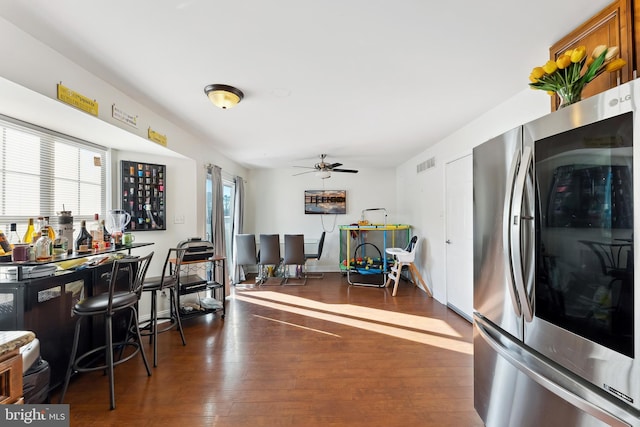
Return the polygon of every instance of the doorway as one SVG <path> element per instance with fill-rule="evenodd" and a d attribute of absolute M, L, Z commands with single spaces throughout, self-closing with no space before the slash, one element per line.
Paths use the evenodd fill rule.
<path fill-rule="evenodd" d="M 446 232 L 446 292 L 447 306 L 471 322 L 473 309 L 473 170 L 472 155 L 468 155 L 445 164 L 445 195 L 446 205 L 445 210 Z"/>

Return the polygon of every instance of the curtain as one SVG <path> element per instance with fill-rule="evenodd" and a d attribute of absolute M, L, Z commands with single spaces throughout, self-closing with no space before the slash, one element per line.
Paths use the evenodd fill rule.
<path fill-rule="evenodd" d="M 212 165 L 207 167 L 210 178 L 211 176 L 212 190 L 211 219 L 212 241 L 214 248 L 214 253 L 220 255 L 226 256 L 225 234 L 224 225 L 223 184 L 221 170 L 219 166 Z M 227 291 L 229 293 L 228 281 L 228 277 L 223 277 Z M 216 271 L 216 277 L 221 277 L 222 272 Z"/>
<path fill-rule="evenodd" d="M 232 236 L 243 233 L 244 201 L 244 182 L 241 176 L 236 176 L 235 179 L 234 212 Z M 232 244 L 233 259 L 231 268 L 232 274 L 232 283 L 235 284 L 242 282 L 246 279 L 243 267 L 236 264 L 237 254 L 237 249 L 235 243 L 235 239 L 233 239 Z"/>

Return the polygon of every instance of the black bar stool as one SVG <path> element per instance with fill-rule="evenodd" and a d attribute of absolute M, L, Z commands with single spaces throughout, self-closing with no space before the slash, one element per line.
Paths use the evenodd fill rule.
<path fill-rule="evenodd" d="M 62 404 L 73 372 L 85 372 L 97 370 L 106 370 L 109 380 L 110 402 L 110 409 L 115 409 L 114 374 L 114 367 L 132 358 L 140 352 L 149 377 L 151 372 L 144 350 L 138 322 L 138 315 L 136 307 L 139 302 L 145 277 L 153 252 L 146 256 L 135 258 L 125 258 L 114 261 L 110 275 L 108 291 L 104 293 L 81 300 L 74 306 L 72 312 L 77 317 L 74 340 L 71 352 L 69 365 L 60 398 Z M 76 357 L 80 336 L 82 320 L 98 316 L 103 317 L 105 328 L 105 344 Z M 113 317 L 125 310 L 129 311 L 129 324 L 124 341 L 113 343 Z M 119 353 L 118 359 L 114 360 L 114 351 Z M 124 354 L 125 347 L 134 349 Z M 100 358 L 101 352 L 105 360 Z M 104 364 L 94 365 L 100 362 Z M 123 287 L 124 282 L 127 286 Z"/>
<path fill-rule="evenodd" d="M 184 346 L 186 342 L 180 318 L 179 309 L 177 305 L 177 295 L 176 295 L 181 266 L 184 254 L 188 248 L 170 248 L 167 253 L 162 272 L 162 276 L 146 278 L 143 285 L 142 292 L 151 292 L 151 315 L 150 320 L 143 322 L 140 326 L 142 336 L 149 336 L 150 341 L 153 345 L 153 365 L 157 368 L 157 342 L 159 333 L 166 332 L 172 329 L 176 325 L 180 335 Z M 170 299 L 169 316 L 158 317 L 158 292 L 168 291 Z M 158 327 L 159 321 L 165 321 L 168 320 L 169 324 L 165 325 L 161 328 Z"/>

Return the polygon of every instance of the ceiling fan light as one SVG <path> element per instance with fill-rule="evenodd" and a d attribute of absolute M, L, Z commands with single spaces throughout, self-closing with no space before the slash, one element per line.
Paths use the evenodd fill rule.
<path fill-rule="evenodd" d="M 236 88 L 228 85 L 216 84 L 205 86 L 204 92 L 212 103 L 216 106 L 222 109 L 228 109 L 233 107 L 239 103 L 243 99 L 244 95 L 243 92 Z"/>
<path fill-rule="evenodd" d="M 330 171 L 326 170 L 323 170 L 316 172 L 315 176 L 320 178 L 322 179 L 326 179 L 331 177 L 331 175 Z"/>

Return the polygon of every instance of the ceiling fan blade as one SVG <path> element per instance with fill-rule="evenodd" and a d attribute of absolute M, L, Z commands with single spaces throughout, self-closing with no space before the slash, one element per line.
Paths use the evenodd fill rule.
<path fill-rule="evenodd" d="M 332 169 L 332 172 L 339 172 L 354 173 L 358 173 L 358 170 L 350 169 Z"/>
<path fill-rule="evenodd" d="M 342 163 L 335 163 L 331 164 L 327 164 L 326 167 L 330 169 L 336 168 L 337 167 L 342 166 Z"/>
<path fill-rule="evenodd" d="M 291 176 L 296 176 L 309 173 L 316 172 L 316 170 L 315 169 L 307 171 L 294 174 Z"/>
<path fill-rule="evenodd" d="M 294 166 L 296 165 L 293 166 L 291 167 L 298 168 L 312 169 L 316 169 L 315 167 L 311 166 L 312 167 L 306 166 Z"/>

